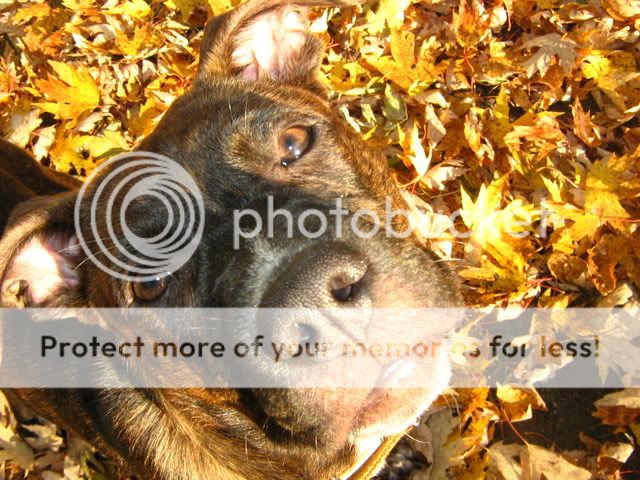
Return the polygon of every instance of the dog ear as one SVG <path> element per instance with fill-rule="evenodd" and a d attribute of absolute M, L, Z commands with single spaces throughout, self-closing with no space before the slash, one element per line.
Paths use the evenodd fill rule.
<path fill-rule="evenodd" d="M 209 74 L 227 76 L 234 76 L 251 82 L 265 77 L 277 82 L 306 86 L 315 91 L 325 91 L 317 78 L 324 46 L 321 41 L 310 33 L 305 17 L 305 9 L 309 7 L 339 7 L 361 3 L 356 0 L 249 0 L 225 15 L 215 18 L 207 25 L 201 52 L 199 77 Z"/>
<path fill-rule="evenodd" d="M 81 274 L 78 268 L 84 257 L 73 227 L 73 202 L 75 195 L 67 194 L 62 197 L 43 197 L 21 204 L 13 214 L 11 223 L 6 229 L 0 245 L 0 307 L 32 307 L 77 306 L 81 284 Z"/>

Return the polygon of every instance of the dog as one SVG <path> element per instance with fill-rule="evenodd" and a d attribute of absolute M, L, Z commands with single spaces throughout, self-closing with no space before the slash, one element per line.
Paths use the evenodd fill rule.
<path fill-rule="evenodd" d="M 274 198 L 277 207 L 297 215 L 308 207 L 324 211 L 339 197 L 350 213 L 363 209 L 384 214 L 388 197 L 394 208 L 407 208 L 380 152 L 373 150 L 331 109 L 318 75 L 324 45 L 307 30 L 298 10 L 310 7 L 346 7 L 352 2 L 312 0 L 249 0 L 206 26 L 199 71 L 192 88 L 168 109 L 156 129 L 136 147 L 136 151 L 154 152 L 174 160 L 195 179 L 207 205 L 204 235 L 194 255 L 178 270 L 160 278 L 138 282 L 112 277 L 89 260 L 74 227 L 74 211 L 80 182 L 40 166 L 23 151 L 4 142 L 0 144 L 0 194 L 3 198 L 0 252 L 0 294 L 3 307 L 262 307 L 266 308 L 403 307 L 454 307 L 462 304 L 455 276 L 434 254 L 411 238 L 390 239 L 378 233 L 366 241 L 348 235 L 340 241 L 287 238 L 278 224 L 272 237 L 243 237 L 239 248 L 232 248 L 232 212 L 247 208 L 262 209 L 266 197 Z M 13 405 L 27 408 L 88 440 L 98 449 L 127 463 L 141 478 L 162 480 L 293 479 L 325 479 L 370 478 L 380 469 L 382 462 L 369 460 L 389 453 L 387 439 L 400 436 L 446 387 L 449 372 L 443 356 L 419 390 L 339 391 L 296 389 L 123 389 L 114 390 L 22 389 L 6 391 Z M 136 204 L 128 215 L 141 232 L 153 235 L 169 221 L 150 199 Z M 105 224 L 95 237 L 108 236 Z M 91 220 L 81 212 L 80 223 Z M 407 229 L 400 218 L 395 227 Z"/>

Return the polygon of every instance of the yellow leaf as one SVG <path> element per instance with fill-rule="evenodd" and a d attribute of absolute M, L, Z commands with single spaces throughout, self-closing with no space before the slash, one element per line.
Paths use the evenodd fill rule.
<path fill-rule="evenodd" d="M 221 15 L 229 11 L 240 3 L 242 2 L 238 0 L 167 0 L 163 3 L 170 8 L 179 11 L 184 19 L 188 19 L 195 9 L 199 7 L 204 9 L 208 8 L 213 16 Z"/>
<path fill-rule="evenodd" d="M 405 151 L 405 157 L 414 168 L 418 176 L 418 180 L 425 175 L 429 167 L 431 160 L 431 155 L 427 156 L 420 137 L 420 130 L 417 124 L 414 123 L 410 132 L 408 141 L 403 142 L 403 146 Z"/>
<path fill-rule="evenodd" d="M 552 201 L 555 202 L 562 203 L 563 201 L 561 190 L 559 185 L 554 182 L 546 177 L 542 176 L 542 180 L 544 184 L 551 196 Z"/>
<path fill-rule="evenodd" d="M 506 177 L 503 177 L 491 183 L 488 187 L 483 184 L 474 203 L 468 193 L 463 188 L 461 191 L 462 209 L 461 216 L 465 224 L 470 228 L 479 227 L 484 223 L 488 223 L 487 219 L 493 216 L 499 209 L 502 202 L 503 189 L 506 183 Z"/>
<path fill-rule="evenodd" d="M 127 141 L 117 132 L 105 131 L 102 136 L 93 136 L 87 135 L 68 138 L 59 138 L 51 152 L 51 156 L 55 166 L 60 170 L 67 171 L 73 166 L 79 172 L 84 168 L 86 175 L 96 166 L 98 161 L 104 158 L 127 151 L 130 147 Z"/>
<path fill-rule="evenodd" d="M 213 15 L 216 16 L 223 14 L 229 11 L 241 2 L 237 0 L 206 0 L 211 10 Z"/>
<path fill-rule="evenodd" d="M 511 422 L 516 422 L 530 419 L 532 416 L 532 409 L 546 410 L 546 406 L 543 400 L 535 389 L 525 389 L 506 386 L 498 386 L 496 393 L 501 405 L 503 411 Z"/>
<path fill-rule="evenodd" d="M 617 190 L 621 181 L 621 175 L 625 172 L 616 167 L 616 158 L 615 156 L 607 162 L 603 161 L 595 162 L 589 171 L 586 181 L 585 200 L 585 214 L 595 216 L 600 218 L 602 223 L 608 222 L 613 226 L 623 229 L 625 225 L 621 220 L 629 217 L 628 212 L 622 207 Z"/>
<path fill-rule="evenodd" d="M 126 0 L 123 4 L 108 10 L 107 9 L 108 13 L 115 15 L 122 15 L 127 16 L 131 18 L 140 20 L 150 15 L 151 14 L 151 10 L 148 4 L 143 0 Z"/>
<path fill-rule="evenodd" d="M 138 137 L 145 136 L 152 131 L 163 112 L 167 109 L 166 105 L 157 101 L 154 95 L 151 95 L 141 108 L 137 117 L 130 119 L 128 131 Z"/>
<path fill-rule="evenodd" d="M 464 126 L 464 135 L 470 147 L 479 159 L 482 159 L 485 155 L 482 143 L 482 136 L 481 134 L 482 126 L 478 115 L 482 113 L 482 109 L 472 108 L 466 116 Z"/>
<path fill-rule="evenodd" d="M 404 121 L 407 115 L 407 111 L 404 98 L 400 95 L 388 84 L 385 89 L 385 94 L 383 112 L 385 116 L 390 122 L 397 123 Z"/>
<path fill-rule="evenodd" d="M 600 51 L 594 51 L 583 59 L 582 70 L 585 77 L 589 79 L 594 79 L 599 88 L 606 94 L 617 107 L 623 111 L 627 109 L 625 96 L 621 91 L 622 87 L 626 86 L 628 82 L 640 76 L 637 70 L 636 60 L 631 52 L 615 51 L 610 52 Z"/>
<path fill-rule="evenodd" d="M 45 3 L 41 4 L 27 4 L 20 7 L 12 19 L 12 24 L 19 24 L 25 21 L 30 20 L 34 18 L 40 19 L 48 16 L 51 11 L 51 7 Z"/>
<path fill-rule="evenodd" d="M 392 28 L 398 28 L 404 24 L 404 12 L 406 8 L 418 0 L 381 0 L 375 13 L 369 15 L 368 22 L 368 30 L 372 33 L 378 33 L 384 30 L 385 26 L 387 25 Z"/>
<path fill-rule="evenodd" d="M 79 115 L 98 106 L 100 101 L 100 93 L 87 68 L 83 66 L 76 66 L 50 60 L 49 63 L 59 78 L 49 76 L 48 80 L 36 80 L 36 85 L 49 101 L 40 105 L 43 110 L 50 112 L 62 119 L 76 120 Z"/>
<path fill-rule="evenodd" d="M 415 63 L 415 36 L 410 31 L 402 30 L 392 30 L 391 34 L 390 47 L 392 56 L 399 68 L 404 69 L 410 69 L 414 67 Z"/>
<path fill-rule="evenodd" d="M 531 205 L 525 204 L 520 200 L 513 200 L 502 209 L 503 195 L 507 180 L 507 175 L 494 181 L 488 186 L 482 185 L 475 202 L 463 188 L 461 192 L 462 207 L 461 217 L 466 226 L 471 230 L 471 236 L 465 247 L 465 254 L 468 259 L 480 264 L 484 272 L 467 268 L 460 273 L 467 278 L 494 278 L 492 287 L 498 290 L 519 288 L 526 280 L 527 261 L 524 256 L 530 251 L 530 242 L 527 238 L 533 224 L 540 216 L 540 212 Z"/>
<path fill-rule="evenodd" d="M 496 98 L 496 102 L 492 110 L 492 117 L 489 123 L 489 135 L 498 147 L 505 147 L 504 137 L 513 129 L 509 118 L 509 100 L 507 88 L 503 85 L 501 86 L 499 94 Z"/>
<path fill-rule="evenodd" d="M 168 0 L 163 3 L 167 6 L 172 9 L 177 10 L 181 13 L 183 18 L 186 19 L 190 16 L 193 11 L 197 6 L 201 6 L 204 2 L 201 0 Z"/>
<path fill-rule="evenodd" d="M 117 35 L 115 41 L 118 52 L 127 56 L 132 57 L 137 56 L 140 51 L 147 43 L 151 35 L 151 29 L 148 23 L 141 26 L 136 26 L 134 32 L 133 36 L 130 40 L 124 33 Z"/>

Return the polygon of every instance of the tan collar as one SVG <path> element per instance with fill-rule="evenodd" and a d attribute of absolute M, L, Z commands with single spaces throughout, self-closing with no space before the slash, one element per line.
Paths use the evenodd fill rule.
<path fill-rule="evenodd" d="M 391 451 L 405 434 L 405 432 L 389 437 L 385 438 L 381 444 L 369 458 L 353 473 L 348 478 L 348 480 L 370 480 L 382 468 L 387 457 Z"/>

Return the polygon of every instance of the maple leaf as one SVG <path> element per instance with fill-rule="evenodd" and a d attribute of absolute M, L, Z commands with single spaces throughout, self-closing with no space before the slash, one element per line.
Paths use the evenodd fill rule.
<path fill-rule="evenodd" d="M 574 123 L 574 130 L 575 135 L 591 147 L 595 147 L 601 144 L 601 135 L 600 130 L 597 125 L 594 124 L 590 115 L 586 112 L 584 110 L 580 101 L 577 98 L 572 108 Z"/>
<path fill-rule="evenodd" d="M 82 65 L 76 66 L 51 60 L 49 64 L 59 78 L 49 76 L 48 80 L 36 80 L 36 85 L 49 101 L 39 105 L 42 109 L 51 113 L 62 119 L 75 121 L 82 114 L 97 107 L 100 101 L 100 92 L 88 69 Z"/>
<path fill-rule="evenodd" d="M 116 41 L 117 53 L 120 53 L 130 57 L 136 57 L 144 46 L 146 47 L 152 33 L 151 27 L 149 25 L 139 26 L 135 27 L 134 33 L 131 39 L 123 34 L 116 37 Z"/>
<path fill-rule="evenodd" d="M 387 25 L 392 28 L 398 28 L 404 23 L 404 13 L 407 7 L 419 0 L 380 0 L 378 8 L 375 12 L 370 13 L 368 20 L 369 30 L 373 33 L 382 32 Z"/>
<path fill-rule="evenodd" d="M 533 221 L 539 217 L 539 213 L 532 205 L 525 205 L 522 201 L 516 200 L 501 208 L 507 177 L 501 177 L 486 188 L 483 184 L 474 202 L 466 191 L 461 191 L 462 208 L 460 212 L 465 225 L 472 230 L 465 250 L 471 260 L 480 263 L 480 267 L 465 268 L 459 273 L 466 278 L 485 282 L 496 281 L 496 288 L 511 288 L 524 284 L 527 265 L 524 254 L 527 250 L 527 225 L 533 225 Z"/>
<path fill-rule="evenodd" d="M 483 41 L 485 37 L 491 34 L 489 28 L 491 21 L 490 16 L 485 14 L 483 4 L 477 0 L 461 0 L 459 10 L 453 14 L 452 21 L 452 28 L 455 33 L 456 40 L 460 46 L 465 47 L 475 46 Z"/>
<path fill-rule="evenodd" d="M 488 125 L 488 134 L 496 145 L 496 146 L 501 147 L 507 146 L 506 145 L 504 140 L 506 136 L 513 128 L 509 118 L 509 102 L 508 91 L 503 84 L 496 99 L 496 103 L 492 110 L 492 114 L 491 119 Z"/>
<path fill-rule="evenodd" d="M 426 41 L 421 44 L 417 57 L 415 52 L 416 44 L 414 34 L 403 30 L 392 30 L 389 42 L 391 55 L 378 56 L 374 55 L 366 57 L 368 63 L 378 70 L 387 78 L 405 90 L 416 93 L 429 87 L 443 70 L 445 66 L 435 66 L 438 47 L 432 42 Z"/>
<path fill-rule="evenodd" d="M 107 13 L 114 15 L 122 15 L 134 19 L 143 19 L 151 14 L 151 10 L 148 4 L 143 0 L 125 0 L 123 3 L 108 10 Z"/>
<path fill-rule="evenodd" d="M 564 38 L 556 33 L 552 33 L 540 37 L 536 37 L 526 42 L 522 47 L 529 49 L 533 47 L 539 47 L 538 51 L 523 65 L 529 78 L 534 76 L 536 72 L 540 72 L 541 77 L 545 76 L 550 66 L 553 59 L 557 58 L 559 65 L 567 76 L 572 72 L 576 64 L 577 55 L 575 42 L 569 39 Z"/>
<path fill-rule="evenodd" d="M 582 72 L 586 78 L 595 80 L 598 86 L 611 100 L 619 109 L 623 111 L 627 109 L 626 103 L 627 99 L 621 90 L 627 83 L 636 78 L 640 77 L 634 57 L 631 52 L 615 51 L 611 52 L 594 51 L 584 58 L 582 65 Z"/>

